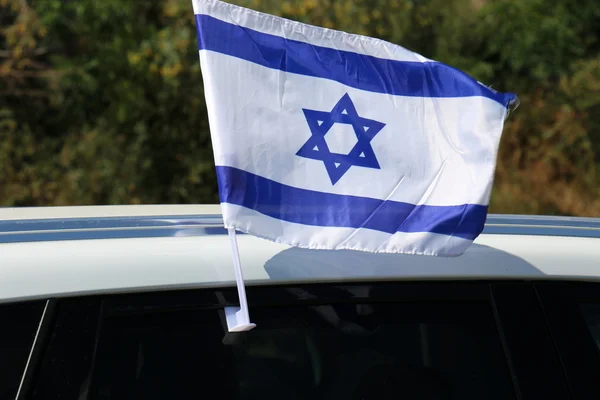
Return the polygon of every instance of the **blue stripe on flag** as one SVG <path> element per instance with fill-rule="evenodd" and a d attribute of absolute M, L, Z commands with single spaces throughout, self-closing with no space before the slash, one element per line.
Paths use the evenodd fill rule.
<path fill-rule="evenodd" d="M 204 14 L 196 14 L 196 23 L 199 49 L 212 51 L 243 59 L 270 68 L 297 74 L 332 80 L 357 89 L 386 94 L 422 97 L 457 97 L 480 96 L 486 97 L 506 106 L 515 98 L 514 94 L 496 92 L 482 85 L 466 74 L 445 64 L 434 62 L 404 62 L 379 58 L 356 53 L 318 46 L 256 31 L 242 26 L 231 24 Z"/>
<path fill-rule="evenodd" d="M 320 192 L 292 187 L 233 167 L 217 166 L 216 171 L 219 182 L 220 201 L 244 207 L 274 218 L 295 223 L 314 226 L 358 228 L 365 228 L 389 233 L 402 232 L 427 232 L 460 237 L 471 240 L 475 239 L 483 229 L 487 214 L 487 206 L 470 204 L 451 206 L 416 205 L 393 201 Z"/>

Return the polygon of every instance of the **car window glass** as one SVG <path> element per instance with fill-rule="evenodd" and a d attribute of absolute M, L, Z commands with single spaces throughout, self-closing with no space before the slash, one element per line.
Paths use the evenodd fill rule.
<path fill-rule="evenodd" d="M 581 310 L 585 321 L 587 325 L 599 351 L 600 351 L 600 304 L 595 304 L 585 303 L 580 305 Z"/>
<path fill-rule="evenodd" d="M 39 324 L 43 309 L 44 302 L 29 302 L 25 303 L 0 305 L 0 400 L 8 399 L 14 400 L 22 377 Z"/>
<path fill-rule="evenodd" d="M 33 376 L 30 385 L 24 388 L 23 398 L 38 400 L 67 399 L 76 399 L 83 400 L 87 399 L 86 392 L 95 354 L 101 306 L 102 302 L 95 297 L 85 297 L 62 299 L 55 302 L 51 327 L 43 342 L 41 354 L 32 372 Z"/>
<path fill-rule="evenodd" d="M 115 316 L 103 320 L 95 361 L 86 390 L 89 399 L 190 399 L 208 395 L 224 399 L 390 399 L 394 398 L 429 399 L 513 399 L 515 395 L 491 309 L 487 303 L 424 303 L 330 304 L 268 308 L 252 307 L 252 318 L 259 326 L 250 332 L 228 333 L 219 310 L 163 312 Z"/>

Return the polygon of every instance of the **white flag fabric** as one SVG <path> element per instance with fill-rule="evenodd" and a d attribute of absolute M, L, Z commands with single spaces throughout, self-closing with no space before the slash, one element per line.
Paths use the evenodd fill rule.
<path fill-rule="evenodd" d="M 385 41 L 299 23 L 215 0 L 193 0 L 197 28 L 200 59 L 223 216 L 225 226 L 260 237 L 294 246 L 315 249 L 349 249 L 376 252 L 453 256 L 462 254 L 481 232 L 486 218 L 501 134 L 510 104 L 516 100 L 516 95 L 491 90 L 460 71 Z"/>

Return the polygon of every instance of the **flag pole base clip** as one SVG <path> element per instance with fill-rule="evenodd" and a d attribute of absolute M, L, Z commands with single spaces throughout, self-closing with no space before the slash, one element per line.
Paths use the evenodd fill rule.
<path fill-rule="evenodd" d="M 256 327 L 256 324 L 248 322 L 245 318 L 244 313 L 241 307 L 225 307 L 224 309 L 229 333 L 230 332 L 239 332 L 248 331 Z"/>
<path fill-rule="evenodd" d="M 248 306 L 240 259 L 239 250 L 237 244 L 236 232 L 234 228 L 228 228 L 228 232 L 232 249 L 233 258 L 237 289 L 240 302 L 240 307 L 225 307 L 224 309 L 229 333 L 230 332 L 239 332 L 248 331 L 256 327 L 256 324 L 250 322 Z"/>

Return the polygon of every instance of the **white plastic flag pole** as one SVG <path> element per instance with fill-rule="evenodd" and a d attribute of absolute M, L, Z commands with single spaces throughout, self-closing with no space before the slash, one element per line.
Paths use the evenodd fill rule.
<path fill-rule="evenodd" d="M 233 259 L 236 282 L 240 304 L 240 307 L 225 307 L 225 314 L 229 332 L 237 332 L 248 331 L 254 328 L 256 324 L 250 322 L 248 306 L 242 270 L 235 229 L 231 228 L 228 228 L 228 232 L 232 250 Z"/>

